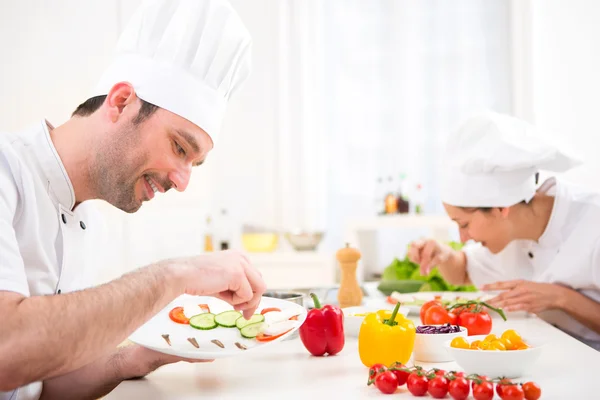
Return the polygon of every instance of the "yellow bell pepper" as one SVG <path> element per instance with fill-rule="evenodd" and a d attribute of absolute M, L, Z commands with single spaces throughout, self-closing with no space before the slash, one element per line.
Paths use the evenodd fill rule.
<path fill-rule="evenodd" d="M 365 317 L 360 328 L 358 340 L 358 346 L 360 358 L 362 362 L 365 366 L 370 367 L 376 363 L 380 363 L 388 367 L 395 362 L 406 364 L 410 358 L 413 351 L 416 335 L 416 329 L 413 322 L 397 312 L 401 303 L 397 304 L 393 311 L 385 310 L 380 310 Z"/>

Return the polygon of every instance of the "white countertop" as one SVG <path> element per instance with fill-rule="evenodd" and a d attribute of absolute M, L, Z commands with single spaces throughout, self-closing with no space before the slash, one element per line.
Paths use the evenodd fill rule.
<path fill-rule="evenodd" d="M 356 339 L 348 338 L 342 352 L 332 357 L 313 357 L 304 348 L 299 338 L 274 344 L 260 351 L 235 358 L 219 359 L 211 363 L 190 364 L 180 363 L 163 367 L 141 380 L 123 382 L 105 398 L 110 400 L 127 399 L 193 399 L 204 398 L 237 399 L 245 398 L 280 399 L 286 394 L 298 398 L 372 398 L 386 396 L 373 386 L 366 387 L 368 369 L 360 363 Z M 600 364 L 600 352 L 590 348 L 541 320 L 534 318 L 513 318 L 508 321 L 494 319 L 494 332 L 499 333 L 509 328 L 514 328 L 525 336 L 529 333 L 546 337 L 548 341 L 546 347 L 538 360 L 534 372 L 516 381 L 523 382 L 533 380 L 542 387 L 542 399 L 581 399 L 590 400 L 598 397 L 591 391 L 597 392 L 595 381 L 597 377 L 596 367 Z M 450 370 L 459 368 L 453 362 L 437 364 L 417 364 Z M 414 398 L 403 385 L 391 398 Z"/>

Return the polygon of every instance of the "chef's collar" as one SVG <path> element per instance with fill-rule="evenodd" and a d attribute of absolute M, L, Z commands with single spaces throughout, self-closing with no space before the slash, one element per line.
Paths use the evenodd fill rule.
<path fill-rule="evenodd" d="M 562 235 L 563 227 L 566 219 L 568 210 L 564 202 L 566 195 L 566 190 L 565 186 L 561 184 L 553 177 L 551 177 L 544 182 L 538 190 L 538 192 L 548 195 L 554 196 L 554 202 L 551 214 L 546 228 L 538 241 L 538 245 L 544 247 L 559 247 L 563 240 Z"/>
<path fill-rule="evenodd" d="M 51 139 L 49 130 L 55 128 L 48 122 L 42 119 L 41 126 L 44 132 L 42 140 L 44 141 L 37 146 L 35 152 L 38 158 L 38 162 L 42 170 L 42 173 L 46 178 L 49 184 L 48 190 L 59 204 L 67 210 L 72 211 L 75 205 L 75 193 L 71 181 L 55 147 Z"/>

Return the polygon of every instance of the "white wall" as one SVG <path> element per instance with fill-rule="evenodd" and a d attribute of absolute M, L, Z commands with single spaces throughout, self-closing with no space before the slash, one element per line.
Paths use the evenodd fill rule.
<path fill-rule="evenodd" d="M 0 6 L 0 131 L 17 130 L 45 117 L 55 124 L 63 123 L 79 103 L 88 98 L 89 91 L 101 72 L 117 38 L 117 2 L 101 0 L 63 0 L 56 2 L 37 0 L 3 1 Z"/>
<path fill-rule="evenodd" d="M 532 4 L 532 105 L 534 121 L 540 128 L 550 130 L 553 137 L 567 138 L 571 144 L 583 157 L 588 166 L 564 174 L 565 178 L 600 189 L 600 159 L 597 154 L 600 147 L 600 49 L 598 45 L 600 36 L 600 2 L 593 0 L 534 0 Z"/>

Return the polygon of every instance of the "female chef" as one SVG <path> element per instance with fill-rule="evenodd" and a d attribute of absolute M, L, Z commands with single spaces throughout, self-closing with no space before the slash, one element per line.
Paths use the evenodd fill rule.
<path fill-rule="evenodd" d="M 502 292 L 489 302 L 508 311 L 524 311 L 532 313 L 600 351 L 600 193 L 551 177 L 537 187 L 538 171 L 563 172 L 581 164 L 560 146 L 552 145 L 529 124 L 509 116 L 488 112 L 470 118 L 449 138 L 442 187 L 442 201 L 448 216 L 458 224 L 461 242 L 468 242 L 461 252 L 432 240 L 419 240 L 410 245 L 409 258 L 420 265 L 423 275 L 437 265 L 443 277 L 453 284 L 473 284 L 485 291 L 498 290 Z"/>

